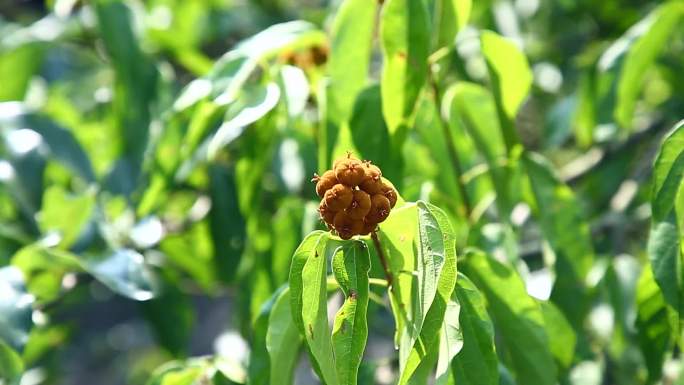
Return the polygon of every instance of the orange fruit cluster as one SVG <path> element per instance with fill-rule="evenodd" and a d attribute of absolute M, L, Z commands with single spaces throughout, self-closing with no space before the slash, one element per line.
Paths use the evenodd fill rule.
<path fill-rule="evenodd" d="M 320 217 L 327 225 L 329 229 L 335 230 L 341 239 L 349 239 L 355 235 L 366 235 L 374 231 L 379 223 L 383 222 L 389 215 L 397 200 L 397 193 L 393 186 L 383 180 L 381 170 L 369 161 L 361 161 L 348 153 L 346 157 L 339 158 L 334 162 L 333 169 L 325 172 L 320 176 L 314 175 L 312 182 L 316 182 L 316 193 L 322 198 L 319 208 Z"/>

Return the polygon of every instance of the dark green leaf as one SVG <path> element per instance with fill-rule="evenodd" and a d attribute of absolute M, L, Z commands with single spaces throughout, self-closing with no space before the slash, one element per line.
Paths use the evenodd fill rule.
<path fill-rule="evenodd" d="M 663 143 L 654 165 L 654 170 L 651 201 L 653 220 L 657 222 L 665 220 L 673 207 L 684 175 L 684 121 L 677 123 Z"/>

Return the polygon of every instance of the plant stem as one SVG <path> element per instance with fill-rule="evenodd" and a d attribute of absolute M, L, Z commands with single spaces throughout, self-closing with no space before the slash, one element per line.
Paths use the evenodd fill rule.
<path fill-rule="evenodd" d="M 371 237 L 373 241 L 374 246 L 381 262 L 385 275 L 387 279 L 387 283 L 391 290 L 394 286 L 393 276 L 389 267 L 387 260 L 381 247 L 380 242 L 375 231 L 371 232 Z"/>
<path fill-rule="evenodd" d="M 429 78 L 430 84 L 434 93 L 438 119 L 440 123 L 447 147 L 448 152 L 456 175 L 456 180 L 460 195 L 461 195 L 466 217 L 470 220 L 472 210 L 472 206 L 469 198 L 465 184 L 462 177 L 463 173 L 463 168 L 459 159 L 455 144 L 452 137 L 447 123 L 443 118 L 441 114 L 442 99 L 442 95 L 433 73 L 429 69 Z"/>

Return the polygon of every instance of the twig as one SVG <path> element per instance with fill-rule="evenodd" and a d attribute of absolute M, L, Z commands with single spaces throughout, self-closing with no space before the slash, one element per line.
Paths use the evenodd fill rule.
<path fill-rule="evenodd" d="M 373 241 L 374 246 L 381 262 L 387 281 L 390 290 L 392 290 L 394 286 L 394 282 L 393 275 L 390 269 L 386 258 L 383 251 L 379 240 L 375 231 L 371 232 L 371 237 Z"/>

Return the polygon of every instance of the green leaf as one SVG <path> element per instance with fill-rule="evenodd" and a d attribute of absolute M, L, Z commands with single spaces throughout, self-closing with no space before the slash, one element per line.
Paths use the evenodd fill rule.
<path fill-rule="evenodd" d="M 329 77 L 327 113 L 328 119 L 337 124 L 341 124 L 349 118 L 357 95 L 365 85 L 367 81 L 376 15 L 378 3 L 373 1 L 359 0 L 344 0 L 341 4 L 334 19 L 331 33 L 332 37 L 330 58 L 327 67 Z"/>
<path fill-rule="evenodd" d="M 389 268 L 392 274 L 390 285 L 390 300 L 396 324 L 395 345 L 399 346 L 402 335 L 410 330 L 417 335 L 419 331 L 415 331 L 413 323 L 419 321 L 414 319 L 409 320 L 409 314 L 413 315 L 413 294 L 414 278 L 411 273 L 416 269 L 416 263 L 414 255 L 414 244 L 418 242 L 416 239 L 418 222 L 417 207 L 416 203 L 408 203 L 403 206 L 398 206 L 392 210 L 387 220 L 380 225 L 378 234 L 382 250 L 388 260 Z"/>
<path fill-rule="evenodd" d="M 51 301 L 57 298 L 62 289 L 62 280 L 64 275 L 69 272 L 79 272 L 84 271 L 81 263 L 76 256 L 68 252 L 55 249 L 46 248 L 40 245 L 33 244 L 25 247 L 16 252 L 12 258 L 11 263 L 22 271 L 26 279 L 26 284 L 30 293 L 36 296 L 39 301 Z"/>
<path fill-rule="evenodd" d="M 285 288 L 280 295 L 278 295 L 268 318 L 268 328 L 265 341 L 267 350 L 270 358 L 270 385 L 287 384 L 292 384 L 294 371 L 299 357 L 299 349 L 301 345 L 301 339 L 299 331 L 293 321 L 292 316 L 290 293 L 289 289 Z"/>
<path fill-rule="evenodd" d="M 464 275 L 459 273 L 455 290 L 452 297 L 458 301 L 460 308 L 459 321 L 463 338 L 463 347 L 453 360 L 451 364 L 455 383 L 461 385 L 499 385 L 498 372 L 498 360 L 496 354 L 494 342 L 494 331 L 491 320 L 487 311 L 484 297 L 470 280 Z"/>
<path fill-rule="evenodd" d="M 551 297 L 561 308 L 576 329 L 580 330 L 587 311 L 588 301 L 585 284 L 585 279 L 593 264 L 594 258 L 594 252 L 589 227 L 579 210 L 580 206 L 573 192 L 567 185 L 563 184 L 555 174 L 551 165 L 543 158 L 534 154 L 526 153 L 523 157 L 523 163 L 528 175 L 534 198 L 531 204 L 535 209 L 535 213 L 540 223 L 541 230 L 556 255 L 556 280 Z"/>
<path fill-rule="evenodd" d="M 673 207 L 684 175 L 684 121 L 679 121 L 665 139 L 655 161 L 653 177 L 651 202 L 653 219 L 654 222 L 659 222 L 665 220 Z"/>
<path fill-rule="evenodd" d="M 358 96 L 355 103 L 352 116 L 349 125 L 354 145 L 358 151 L 361 158 L 370 160 L 383 170 L 383 175 L 391 180 L 396 178 L 400 178 L 397 162 L 392 161 L 400 156 L 399 151 L 389 144 L 391 139 L 382 114 L 382 105 L 380 87 L 377 85 L 371 85 L 363 90 Z"/>
<path fill-rule="evenodd" d="M 206 360 L 200 359 L 194 359 L 187 362 L 173 361 L 163 365 L 153 372 L 146 385 L 195 385 L 200 381 L 208 367 Z"/>
<path fill-rule="evenodd" d="M 430 36 L 429 17 L 425 2 L 421 0 L 386 0 L 383 6 L 380 23 L 380 36 L 384 61 L 381 79 L 381 90 L 384 116 L 390 133 L 393 137 L 401 126 L 410 126 L 411 116 L 415 108 L 416 101 L 429 73 L 427 59 L 429 54 Z"/>
<path fill-rule="evenodd" d="M 655 383 L 661 378 L 664 361 L 667 353 L 672 345 L 673 329 L 671 319 L 676 317 L 666 304 L 663 295 L 654 279 L 653 272 L 650 265 L 645 265 L 636 288 L 636 298 L 637 312 L 635 325 L 637 329 L 638 340 L 648 371 L 648 383 Z"/>
<path fill-rule="evenodd" d="M 244 99 L 240 98 L 238 102 L 230 106 L 225 116 L 224 121 L 213 136 L 208 143 L 207 152 L 207 156 L 210 160 L 215 158 L 218 151 L 222 148 L 230 144 L 242 134 L 246 127 L 262 118 L 276 106 L 280 98 L 280 88 L 274 83 L 269 83 L 267 86 L 258 88 L 247 94 Z"/>
<path fill-rule="evenodd" d="M 159 291 L 158 296 L 150 300 L 141 303 L 142 312 L 149 323 L 160 345 L 170 352 L 175 358 L 182 358 L 187 352 L 195 319 L 194 307 L 188 295 L 179 289 L 179 280 L 169 276 L 172 274 L 163 274 L 163 287 Z"/>
<path fill-rule="evenodd" d="M 55 231 L 60 237 L 59 247 L 67 249 L 74 244 L 91 218 L 95 207 L 95 195 L 93 190 L 79 195 L 71 194 L 59 185 L 52 185 L 47 188 L 43 195 L 42 209 L 37 220 L 44 235 Z"/>
<path fill-rule="evenodd" d="M 498 114 L 506 146 L 509 152 L 519 141 L 518 135 L 515 129 L 515 121 L 518 110 L 527 96 L 532 84 L 532 74 L 527 59 L 522 51 L 518 48 L 514 42 L 491 31 L 483 31 L 481 35 L 481 42 L 482 52 L 486 61 L 496 102 Z"/>
<path fill-rule="evenodd" d="M 33 42 L 28 44 L 24 44 L 13 49 L 2 52 L 0 52 L 0 78 L 4 86 L 0 88 L 0 101 L 23 100 L 31 78 L 40 68 L 43 61 L 43 48 L 40 43 Z"/>
<path fill-rule="evenodd" d="M 422 383 L 432 370 L 432 365 L 437 362 L 440 346 L 439 333 L 444 327 L 445 314 L 456 282 L 456 261 L 454 232 L 445 213 L 435 206 L 419 201 L 417 205 L 418 209 L 418 238 L 415 274 L 415 292 L 412 303 L 412 322 L 402 336 L 400 344 L 400 377 L 399 384 L 414 383 Z"/>
<path fill-rule="evenodd" d="M 470 15 L 472 4 L 472 0 L 435 0 L 435 10 L 436 18 L 434 22 L 435 25 L 434 30 L 437 32 L 433 34 L 437 42 L 433 46 L 433 51 L 445 47 L 451 48 L 455 46 L 455 38 L 457 34 L 466 24 Z"/>
<path fill-rule="evenodd" d="M 439 353 L 435 376 L 436 378 L 435 385 L 445 385 L 449 383 L 450 376 L 452 373 L 450 369 L 452 360 L 462 350 L 464 342 L 459 319 L 460 307 L 459 303 L 453 299 L 453 293 L 452 298 L 448 301 L 440 334 Z"/>
<path fill-rule="evenodd" d="M 335 277 L 344 295 L 345 300 L 335 317 L 332 332 L 332 340 L 338 379 L 340 384 L 356 385 L 359 367 L 362 360 L 368 335 L 367 312 L 369 297 L 369 289 L 368 272 L 370 268 L 370 257 L 368 249 L 364 241 L 345 241 L 334 253 L 332 261 L 332 269 Z"/>
<path fill-rule="evenodd" d="M 549 339 L 551 352 L 555 359 L 559 369 L 564 371 L 569 369 L 574 357 L 577 338 L 574 330 L 560 310 L 551 302 L 545 301 L 540 301 L 541 308 L 544 319 L 545 326 Z"/>
<path fill-rule="evenodd" d="M 489 174 L 496 190 L 497 198 L 495 202 L 502 218 L 507 218 L 512 206 L 509 189 L 510 179 L 508 171 L 502 166 L 502 162 L 506 157 L 506 147 L 499 123 L 494 119 L 482 119 L 481 116 L 494 116 L 496 112 L 496 104 L 490 92 L 481 85 L 465 82 L 458 82 L 448 88 L 444 95 L 441 109 L 446 113 L 446 117 L 453 129 L 456 125 L 461 125 L 472 139 L 477 149 L 483 156 L 489 169 Z"/>
<path fill-rule="evenodd" d="M 220 279 L 224 282 L 231 282 L 238 269 L 244 247 L 245 237 L 245 222 L 239 210 L 236 181 L 233 169 L 226 169 L 217 165 L 211 165 L 209 169 L 211 205 L 211 210 L 209 214 L 209 221 L 211 238 L 213 245 L 213 261 Z M 277 284 L 283 283 L 288 273 L 284 273 L 282 279 Z M 192 264 L 197 265 L 196 261 L 192 257 Z M 193 243 L 193 250 L 198 249 Z"/>
<path fill-rule="evenodd" d="M 276 290 L 273 294 L 262 306 L 254 322 L 252 329 L 252 338 L 247 375 L 248 382 L 252 385 L 266 385 L 270 383 L 271 375 L 271 361 L 269 353 L 266 347 L 266 340 L 271 316 L 276 301 L 281 298 L 281 295 L 287 286 L 283 286 Z M 289 322 L 293 325 L 291 308 L 287 306 Z M 289 295 L 284 299 L 289 302 Z M 280 328 L 280 324 L 276 324 L 276 326 Z M 282 323 L 282 320 L 277 321 Z M 296 331 L 299 337 L 298 331 Z"/>
<path fill-rule="evenodd" d="M 334 385 L 338 383 L 337 372 L 336 372 L 327 314 L 327 296 L 326 289 L 327 257 L 331 251 L 329 245 L 329 233 L 321 231 L 314 231 L 305 238 L 295 252 L 293 258 L 289 278 L 292 317 L 299 330 L 300 334 L 304 335 L 311 357 L 312 364 L 318 371 L 322 381 L 328 385 Z"/>
<path fill-rule="evenodd" d="M 599 63 L 602 70 L 610 69 L 620 59 L 619 77 L 617 81 L 616 100 L 614 115 L 616 121 L 622 126 L 628 128 L 632 126 L 632 120 L 636 104 L 641 92 L 643 83 L 649 69 L 670 41 L 670 37 L 677 26 L 681 25 L 680 21 L 684 15 L 684 4 L 677 1 L 671 1 L 663 4 L 654 10 L 645 18 L 631 28 L 605 52 Z"/>
<path fill-rule="evenodd" d="M 131 10 L 121 1 L 109 0 L 111 1 L 97 1 L 94 5 L 100 32 L 105 48 L 111 60 L 116 80 L 114 96 L 114 107 L 117 119 L 117 124 L 124 142 L 124 149 L 134 180 L 138 175 L 138 168 L 147 144 L 150 119 L 150 106 L 156 97 L 159 74 L 153 62 L 144 54 L 138 44 L 139 40 L 134 32 Z"/>
<path fill-rule="evenodd" d="M 653 223 L 650 232 L 647 248 L 655 280 L 659 285 L 666 302 L 681 314 L 683 304 L 682 297 L 684 290 L 684 286 L 682 272 L 681 236 L 673 217 L 669 220 Z"/>
<path fill-rule="evenodd" d="M 20 356 L 8 345 L 0 338 L 0 383 L 10 385 L 18 385 L 23 371 L 23 363 Z"/>
<path fill-rule="evenodd" d="M 540 306 L 537 301 L 528 295 L 523 281 L 513 269 L 478 251 L 473 251 L 467 255 L 464 269 L 466 273 L 484 293 L 497 330 L 501 335 L 517 382 L 523 384 L 551 385 L 556 383 L 556 369 L 550 348 L 549 339 L 544 328 L 544 317 Z"/>
<path fill-rule="evenodd" d="M 11 266 L 0 267 L 0 292 L 3 293 L 0 302 L 0 347 L 4 350 L 10 350 L 9 346 L 5 347 L 3 341 L 15 348 L 21 348 L 27 342 L 30 330 L 33 325 L 32 318 L 32 305 L 35 298 L 27 292 L 21 271 L 15 267 Z"/>
<path fill-rule="evenodd" d="M 127 249 L 119 249 L 99 256 L 91 256 L 84 258 L 83 264 L 85 269 L 99 281 L 116 293 L 137 301 L 145 301 L 154 298 L 158 289 L 156 279 L 149 267 L 145 262 L 143 256 L 135 250 Z"/>

